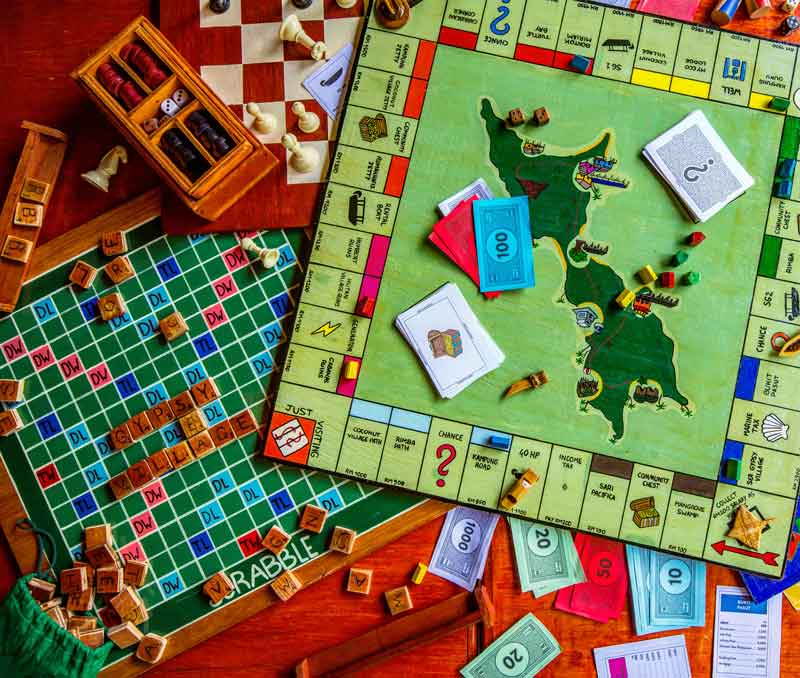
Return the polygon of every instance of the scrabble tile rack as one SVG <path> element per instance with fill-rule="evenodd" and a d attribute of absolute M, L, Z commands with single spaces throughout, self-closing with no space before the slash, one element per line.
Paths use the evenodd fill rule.
<path fill-rule="evenodd" d="M 92 100 L 184 203 L 199 216 L 211 220 L 221 215 L 275 167 L 277 160 L 224 104 L 200 78 L 180 54 L 148 19 L 140 16 L 73 71 L 71 75 Z M 214 158 L 186 125 L 186 118 L 195 111 L 206 111 L 231 143 L 231 149 L 219 158 Z M 168 77 L 156 87 L 151 89 L 140 76 L 120 55 L 121 48 L 132 43 L 143 45 L 156 57 Z M 177 131 L 200 157 L 206 170 L 194 178 L 184 173 L 165 152 L 159 143 L 169 130 Z M 97 76 L 98 67 L 108 63 L 133 82 L 143 99 L 130 111 L 102 85 Z M 160 114 L 160 104 L 179 88 L 190 93 L 190 100 L 175 115 L 162 117 L 156 130 L 148 132 L 141 126 L 145 121 Z"/>
<path fill-rule="evenodd" d="M 21 238 L 31 243 L 29 250 L 35 247 L 43 219 L 52 194 L 55 183 L 60 171 L 66 149 L 67 136 L 58 130 L 24 120 L 21 127 L 27 130 L 26 140 L 0 216 L 0 248 L 4 248 L 7 238 Z M 30 252 L 26 262 L 0 257 L 0 311 L 11 312 L 16 306 L 23 282 L 30 266 L 31 258 Z M 24 196 L 26 181 L 31 179 L 48 184 L 43 193 L 34 200 Z M 38 213 L 33 219 L 39 224 L 21 225 L 15 222 L 19 205 Z"/>

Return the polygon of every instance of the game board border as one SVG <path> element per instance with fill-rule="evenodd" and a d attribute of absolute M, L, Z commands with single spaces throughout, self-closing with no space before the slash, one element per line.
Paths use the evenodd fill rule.
<path fill-rule="evenodd" d="M 161 215 L 161 191 L 154 189 L 49 241 L 36 249 L 26 282 L 71 259 L 97 244 L 100 234 L 106 231 L 132 229 Z M 361 534 L 351 555 L 329 551 L 294 570 L 305 588 L 368 555 L 379 548 L 405 535 L 447 512 L 453 505 L 440 500 L 420 497 L 420 503 L 373 527 Z M 253 590 L 220 607 L 210 607 L 209 612 L 170 633 L 166 651 L 160 664 L 280 601 L 267 586 Z M 15 521 L 27 515 L 24 503 L 2 456 L 0 456 L 0 524 L 21 574 L 33 572 L 36 561 L 36 543 L 30 534 L 17 529 Z M 141 663 L 131 654 L 104 667 L 99 674 L 102 678 L 121 678 L 138 675 L 151 669 L 152 665 Z"/>

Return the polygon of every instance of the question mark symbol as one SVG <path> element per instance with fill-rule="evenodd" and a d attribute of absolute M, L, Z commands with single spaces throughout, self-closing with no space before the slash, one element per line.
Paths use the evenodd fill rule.
<path fill-rule="evenodd" d="M 687 166 L 683 173 L 684 178 L 690 182 L 696 182 L 700 177 L 697 175 L 707 172 L 714 163 L 713 158 L 709 158 L 706 162 L 699 167 L 695 166 Z"/>
<path fill-rule="evenodd" d="M 447 453 L 447 458 L 438 465 L 437 472 L 442 476 L 448 475 L 449 471 L 446 467 L 456 458 L 456 449 L 450 444 L 444 444 L 437 447 L 436 454 L 437 459 L 441 459 L 444 453 Z M 445 481 L 443 478 L 439 478 L 436 482 L 437 487 L 445 487 Z"/>

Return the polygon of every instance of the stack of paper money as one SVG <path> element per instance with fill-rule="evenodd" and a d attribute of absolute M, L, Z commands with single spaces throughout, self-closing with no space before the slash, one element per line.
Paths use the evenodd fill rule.
<path fill-rule="evenodd" d="M 561 653 L 561 648 L 553 636 L 534 615 L 529 613 L 517 622 L 460 671 L 464 678 L 505 678 L 511 676 L 518 678 L 532 678 Z"/>
<path fill-rule="evenodd" d="M 400 314 L 394 323 L 417 355 L 441 397 L 452 398 L 480 377 L 497 368 L 504 361 L 505 356 L 474 314 L 457 285 L 447 282 L 430 295 Z"/>
<path fill-rule="evenodd" d="M 672 128 L 645 146 L 642 152 L 644 157 L 681 202 L 694 220 L 704 222 L 753 185 L 753 179 L 736 159 L 700 110 L 693 112 Z"/>
<path fill-rule="evenodd" d="M 628 545 L 626 550 L 636 631 L 638 635 L 705 625 L 706 568 L 703 562 Z"/>
<path fill-rule="evenodd" d="M 585 581 L 584 572 L 569 530 L 557 528 L 532 521 L 525 521 L 512 517 L 508 517 L 514 545 L 517 570 L 521 585 L 522 591 L 531 591 L 537 598 L 562 588 Z"/>
<path fill-rule="evenodd" d="M 475 509 L 459 506 L 448 512 L 429 565 L 429 571 L 450 581 L 470 591 L 474 589 L 477 581 L 482 575 L 499 515 Z"/>

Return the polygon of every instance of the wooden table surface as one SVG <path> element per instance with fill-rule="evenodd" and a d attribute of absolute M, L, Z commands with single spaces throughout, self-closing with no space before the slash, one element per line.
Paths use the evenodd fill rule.
<path fill-rule="evenodd" d="M 157 3 L 144 0 L 46 0 L 42 2 L 6 2 L 0 22 L 0 92 L 4 93 L 0 114 L 0 192 L 7 192 L 24 138 L 19 122 L 26 119 L 58 128 L 69 135 L 70 141 L 62 172 L 48 212 L 41 243 L 157 185 L 156 176 L 134 152 L 113 181 L 110 193 L 104 194 L 79 179 L 81 173 L 95 167 L 102 154 L 123 139 L 80 92 L 67 73 L 139 13 L 158 18 Z M 367 599 L 345 594 L 342 572 L 297 595 L 289 603 L 271 608 L 148 673 L 152 676 L 222 676 L 234 678 L 289 675 L 293 666 L 303 656 L 356 635 L 387 620 L 380 592 L 406 582 L 417 561 L 429 561 L 441 524 L 441 518 L 368 557 L 361 565 L 375 569 L 373 592 Z M 484 578 L 498 610 L 497 634 L 530 610 L 556 635 L 563 654 L 539 675 L 550 677 L 594 676 L 592 648 L 636 640 L 629 611 L 618 620 L 603 625 L 552 609 L 555 593 L 538 600 L 518 591 L 510 533 L 505 522 L 500 520 Z M 458 669 L 476 653 L 476 638 L 464 631 L 364 672 L 361 676 L 458 676 Z M 740 584 L 737 573 L 714 565 L 708 568 L 706 628 L 685 631 L 694 676 L 710 676 L 713 636 L 714 591 L 717 584 Z M 782 668 L 785 676 L 800 668 L 800 632 L 800 616 L 784 601 Z M 456 593 L 458 588 L 430 574 L 420 586 L 412 586 L 415 605 L 420 608 Z M 775 29 L 784 15 L 776 10 L 770 17 L 749 22 L 742 6 L 731 29 L 775 39 Z M 6 544 L 0 544 L 0 596 L 4 596 L 18 574 Z M 712 1 L 703 0 L 694 20 L 705 23 Z"/>

